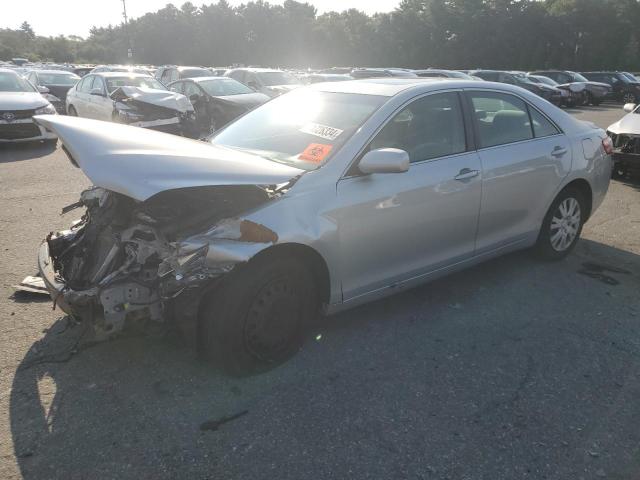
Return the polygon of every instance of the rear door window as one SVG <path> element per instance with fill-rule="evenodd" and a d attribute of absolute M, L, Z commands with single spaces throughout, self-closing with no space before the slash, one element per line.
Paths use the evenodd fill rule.
<path fill-rule="evenodd" d="M 484 148 L 533 139 L 533 132 L 527 107 L 524 101 L 512 95 L 493 92 L 469 92 L 477 128 L 479 148 Z"/>

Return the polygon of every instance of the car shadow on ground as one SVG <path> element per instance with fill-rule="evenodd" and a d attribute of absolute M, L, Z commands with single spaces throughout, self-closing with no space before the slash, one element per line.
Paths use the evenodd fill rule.
<path fill-rule="evenodd" d="M 640 409 L 634 388 L 637 384 L 640 332 L 637 326 L 640 256 L 583 239 L 575 253 L 560 263 L 539 263 L 526 252 L 514 254 L 327 319 L 315 331 L 303 351 L 285 365 L 263 375 L 240 379 L 227 377 L 194 359 L 194 353 L 176 341 L 131 337 L 95 345 L 83 343 L 84 327 L 63 316 L 32 346 L 15 373 L 10 400 L 11 429 L 17 461 L 24 478 L 304 478 L 362 478 L 431 478 L 429 472 L 439 472 L 436 478 L 517 478 L 528 468 L 533 478 L 572 478 L 571 467 L 584 474 L 598 455 L 598 470 L 639 471 L 625 455 L 640 440 L 636 422 Z M 384 475 L 381 458 L 402 469 Z M 354 462 L 361 473 L 346 475 Z M 597 449 L 592 459 L 585 448 Z"/>
<path fill-rule="evenodd" d="M 55 151 L 57 144 L 53 142 L 24 142 L 26 143 L 6 144 L 0 144 L 0 163 L 4 163 L 20 161 L 43 157 L 50 154 Z"/>

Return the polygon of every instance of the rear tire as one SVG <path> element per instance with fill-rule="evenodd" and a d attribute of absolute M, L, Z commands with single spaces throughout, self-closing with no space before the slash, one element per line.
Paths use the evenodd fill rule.
<path fill-rule="evenodd" d="M 259 258 L 239 267 L 229 274 L 205 302 L 200 314 L 200 322 L 204 351 L 207 358 L 223 368 L 225 372 L 236 376 L 260 373 L 276 367 L 297 353 L 303 344 L 308 327 L 318 313 L 318 298 L 311 273 L 303 263 L 293 258 L 278 255 Z"/>
<path fill-rule="evenodd" d="M 583 194 L 577 189 L 571 187 L 562 191 L 556 198 L 549 209 L 545 217 L 534 249 L 538 257 L 544 260 L 553 261 L 563 259 L 575 248 L 581 233 L 585 221 L 586 203 Z"/>
<path fill-rule="evenodd" d="M 625 92 L 622 97 L 623 104 L 632 103 L 637 103 L 637 99 L 636 95 L 631 92 Z"/>

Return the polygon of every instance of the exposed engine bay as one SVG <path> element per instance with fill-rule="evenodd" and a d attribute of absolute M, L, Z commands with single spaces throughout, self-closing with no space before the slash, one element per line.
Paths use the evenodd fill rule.
<path fill-rule="evenodd" d="M 614 171 L 621 175 L 633 172 L 636 173 L 640 172 L 640 134 L 615 134 L 609 131 L 608 134 L 611 138 L 613 142 L 614 150 L 613 158 L 614 162 Z"/>
<path fill-rule="evenodd" d="M 164 191 L 142 202 L 99 187 L 93 187 L 83 192 L 79 201 L 63 209 L 63 213 L 84 207 L 86 213 L 68 230 L 48 235 L 41 251 L 39 262 L 41 274 L 54 300 L 66 313 L 91 320 L 97 339 L 106 338 L 120 332 L 128 323 L 164 325 L 173 318 L 173 303 L 183 297 L 200 292 L 218 278 L 228 273 L 239 263 L 248 261 L 253 255 L 278 239 L 277 235 L 266 227 L 236 216 L 265 203 L 283 193 L 288 186 L 266 187 L 247 185 L 194 187 Z"/>

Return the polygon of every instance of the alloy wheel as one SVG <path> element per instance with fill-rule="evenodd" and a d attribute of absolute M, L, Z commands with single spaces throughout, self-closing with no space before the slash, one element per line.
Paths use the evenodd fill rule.
<path fill-rule="evenodd" d="M 628 103 L 636 103 L 636 97 L 633 93 L 629 92 L 628 92 L 623 95 L 623 103 L 627 104 Z"/>
<path fill-rule="evenodd" d="M 552 248 L 556 251 L 562 252 L 570 248 L 574 241 L 575 241 L 581 225 L 581 211 L 579 201 L 572 197 L 567 197 L 558 206 L 552 218 L 550 228 L 550 234 L 549 236 Z"/>

